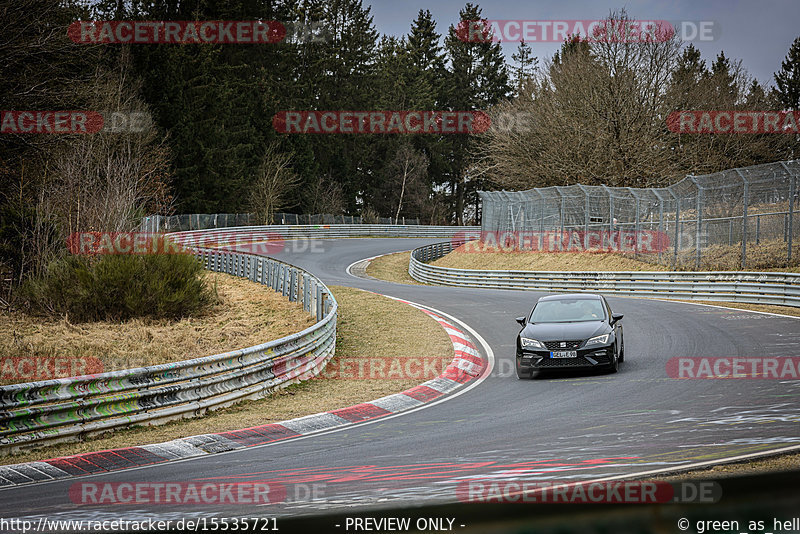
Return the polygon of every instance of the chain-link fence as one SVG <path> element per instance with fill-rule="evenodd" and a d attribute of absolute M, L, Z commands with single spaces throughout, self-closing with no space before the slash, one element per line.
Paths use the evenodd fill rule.
<path fill-rule="evenodd" d="M 594 232 L 609 236 L 651 234 L 661 238 L 662 247 L 640 249 L 636 238 L 630 252 L 639 259 L 680 269 L 692 268 L 705 269 L 766 268 L 800 264 L 798 244 L 799 225 L 794 216 L 800 188 L 800 161 L 792 160 L 729 170 L 701 176 L 690 175 L 674 185 L 663 188 L 636 188 L 576 185 L 539 188 L 516 192 L 500 191 L 480 192 L 483 205 L 482 232 L 495 233 L 577 234 L 586 239 Z"/>
<path fill-rule="evenodd" d="M 265 224 L 265 220 L 255 214 L 189 214 L 169 216 L 163 216 L 155 215 L 142 218 L 141 231 L 150 232 L 167 232 L 210 229 L 243 226 L 256 226 Z M 386 224 L 419 225 L 421 221 L 417 218 L 376 218 L 372 220 L 366 221 L 360 216 L 321 214 L 309 214 L 275 213 L 270 224 L 293 225 L 324 224 L 365 224 L 369 223 Z"/>

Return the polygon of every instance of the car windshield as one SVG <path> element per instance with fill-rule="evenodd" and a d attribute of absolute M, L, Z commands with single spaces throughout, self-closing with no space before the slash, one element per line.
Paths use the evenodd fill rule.
<path fill-rule="evenodd" d="M 596 321 L 604 319 L 604 313 L 602 304 L 600 300 L 578 299 L 565 299 L 561 300 L 550 300 L 538 302 L 531 315 L 530 323 L 584 322 L 585 321 Z"/>

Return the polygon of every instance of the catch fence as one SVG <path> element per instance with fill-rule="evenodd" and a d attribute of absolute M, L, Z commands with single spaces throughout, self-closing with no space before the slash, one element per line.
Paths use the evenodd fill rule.
<path fill-rule="evenodd" d="M 705 175 L 690 175 L 673 185 L 662 188 L 642 188 L 577 185 L 537 188 L 516 192 L 502 191 L 480 192 L 483 207 L 481 231 L 495 233 L 544 232 L 579 232 L 587 237 L 591 232 L 657 232 L 668 239 L 668 246 L 657 252 L 634 249 L 633 253 L 638 259 L 679 268 L 725 268 L 719 263 L 728 258 L 730 268 L 747 268 L 750 260 L 758 256 L 758 261 L 787 265 L 798 262 L 799 225 L 794 213 L 798 206 L 800 161 L 792 160 L 734 169 Z"/>

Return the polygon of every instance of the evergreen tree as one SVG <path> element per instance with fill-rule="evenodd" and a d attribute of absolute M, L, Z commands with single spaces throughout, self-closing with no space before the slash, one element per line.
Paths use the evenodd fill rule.
<path fill-rule="evenodd" d="M 781 65 L 781 69 L 774 76 L 780 101 L 785 108 L 791 110 L 800 110 L 800 36 L 792 44 L 788 53 Z"/>
<path fill-rule="evenodd" d="M 727 105 L 731 106 L 737 103 L 739 93 L 733 68 L 731 61 L 725 56 L 724 51 L 721 51 L 714 62 L 712 63 L 710 80 L 715 92 L 715 96 L 719 105 Z"/>
<path fill-rule="evenodd" d="M 516 52 L 512 54 L 512 58 L 516 63 L 514 70 L 514 87 L 517 95 L 522 94 L 522 89 L 527 80 L 532 76 L 538 65 L 538 58 L 532 55 L 532 51 L 530 46 L 521 39 Z"/>
<path fill-rule="evenodd" d="M 463 38 L 463 32 L 458 32 L 455 26 L 451 25 L 444 44 L 451 64 L 445 90 L 447 97 L 447 105 L 450 109 L 460 111 L 484 111 L 508 97 L 510 91 L 508 73 L 500 45 L 486 36 L 478 42 L 469 42 Z M 475 199 L 477 190 L 481 187 L 481 181 L 470 175 L 472 144 L 478 141 L 468 134 L 458 134 L 452 137 L 451 164 L 447 174 L 452 198 L 452 207 L 455 223 L 463 225 L 465 203 Z M 464 28 L 471 21 L 484 20 L 477 5 L 467 3 L 459 14 L 459 27 Z M 485 32 L 489 32 L 488 25 Z"/>
<path fill-rule="evenodd" d="M 410 32 L 407 37 L 407 52 L 411 69 L 410 78 L 413 82 L 412 99 L 420 110 L 440 110 L 444 108 L 447 99 L 446 92 L 447 71 L 445 66 L 446 56 L 441 44 L 441 35 L 436 30 L 436 24 L 429 10 L 420 10 L 416 18 L 412 23 Z M 428 161 L 426 177 L 431 191 L 440 186 L 447 180 L 447 170 L 450 165 L 450 136 L 429 134 L 412 136 L 411 143 L 416 150 L 424 154 Z M 417 214 L 431 220 L 437 207 L 432 200 L 424 213 Z"/>

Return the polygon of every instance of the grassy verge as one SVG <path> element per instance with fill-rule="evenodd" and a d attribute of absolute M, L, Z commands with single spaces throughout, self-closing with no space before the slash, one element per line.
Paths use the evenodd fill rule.
<path fill-rule="evenodd" d="M 502 252 L 466 252 L 463 246 L 431 263 L 436 266 L 460 269 L 550 271 L 638 271 L 669 270 L 665 267 L 636 260 L 631 256 L 618 254 L 596 253 L 580 253 Z"/>
<path fill-rule="evenodd" d="M 410 256 L 410 252 L 399 252 L 379 257 L 371 261 L 368 265 L 366 272 L 368 275 L 382 280 L 399 283 L 408 284 L 421 285 L 419 281 L 414 280 L 408 273 L 408 267 Z"/>
<path fill-rule="evenodd" d="M 437 266 L 468 269 L 523 270 L 560 271 L 618 271 L 667 270 L 667 268 L 639 261 L 628 257 L 612 254 L 556 253 L 485 253 L 473 254 L 457 250 L 432 263 Z M 419 284 L 408 275 L 409 252 L 402 252 L 376 258 L 367 266 L 367 273 L 375 278 L 400 283 Z M 664 300 L 721 306 L 745 310 L 766 312 L 800 317 L 800 309 L 788 306 L 764 305 L 718 301 L 702 301 L 671 299 Z"/>
<path fill-rule="evenodd" d="M 662 254 L 662 265 L 658 265 L 658 256 L 653 254 L 636 257 L 632 254 L 569 252 L 503 252 L 485 251 L 474 242 L 459 247 L 449 254 L 433 262 L 436 266 L 465 269 L 567 271 L 642 271 L 695 270 L 694 251 L 682 252 L 677 267 L 666 264 L 673 260 L 670 254 Z M 791 265 L 786 266 L 786 245 L 781 242 L 769 242 L 758 245 L 748 243 L 747 270 L 754 271 L 800 272 L 800 245 L 793 247 L 793 260 Z M 716 271 L 741 270 L 741 245 L 729 246 L 715 245 L 704 249 L 699 271 Z"/>
<path fill-rule="evenodd" d="M 112 371 L 195 358 L 258 344 L 299 331 L 314 323 L 313 318 L 304 312 L 299 304 L 288 302 L 284 297 L 268 288 L 257 286 L 247 280 L 226 274 L 208 273 L 209 282 L 215 287 L 220 300 L 206 315 L 178 320 L 138 318 L 122 323 L 102 321 L 87 323 L 71 323 L 68 318 L 52 319 L 29 316 L 20 312 L 0 313 L 0 385 L 73 375 L 70 370 L 86 367 L 86 362 L 99 362 L 101 368 L 90 369 L 86 372 Z M 36 376 L 34 368 L 24 367 L 15 369 L 3 364 L 4 357 L 30 361 L 56 359 L 63 365 L 53 366 L 52 376 Z"/>
<path fill-rule="evenodd" d="M 0 465 L 44 459 L 93 451 L 161 442 L 198 434 L 220 432 L 279 421 L 352 405 L 404 390 L 430 378 L 426 376 L 418 379 L 354 379 L 324 378 L 311 380 L 277 392 L 264 399 L 244 402 L 232 407 L 208 414 L 198 419 L 179 421 L 156 427 L 138 427 L 119 431 L 80 443 L 58 445 L 0 458 Z M 453 348 L 448 336 L 435 320 L 415 308 L 381 296 L 350 288 L 335 286 L 331 288 L 340 304 L 336 355 L 334 360 L 363 360 L 381 358 L 388 360 L 418 358 L 439 359 L 443 364 L 453 359 Z M 386 317 L 391 317 L 393 328 L 386 328 Z M 252 282 L 242 281 L 250 286 L 252 294 Z"/>

